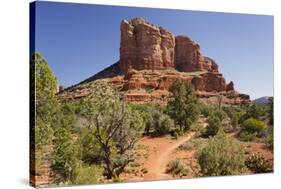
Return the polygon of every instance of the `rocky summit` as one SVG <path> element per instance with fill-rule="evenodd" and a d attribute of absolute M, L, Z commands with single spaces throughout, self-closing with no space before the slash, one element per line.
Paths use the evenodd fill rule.
<path fill-rule="evenodd" d="M 59 98 L 75 99 L 87 96 L 91 93 L 89 89 L 94 86 L 95 80 L 104 80 L 114 87 L 120 90 L 122 95 L 123 99 L 129 102 L 142 104 L 149 103 L 165 105 L 169 99 L 171 86 L 175 80 L 179 79 L 193 84 L 197 95 L 202 103 L 207 104 L 218 104 L 233 105 L 246 104 L 250 103 L 250 99 L 249 95 L 239 93 L 235 90 L 233 81 L 226 83 L 225 79 L 219 71 L 218 64 L 212 59 L 202 55 L 199 44 L 193 41 L 190 37 L 181 35 L 176 37 L 169 31 L 161 27 L 158 27 L 148 22 L 142 18 L 134 18 L 128 21 L 123 19 L 120 28 L 121 32 L 120 53 L 120 60 L 116 63 L 91 77 L 74 86 L 68 88 L 62 91 L 58 94 Z"/>

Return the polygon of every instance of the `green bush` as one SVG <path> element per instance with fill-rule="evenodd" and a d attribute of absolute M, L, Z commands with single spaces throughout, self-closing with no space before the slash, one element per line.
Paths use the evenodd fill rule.
<path fill-rule="evenodd" d="M 79 166 L 81 162 L 80 161 L 80 148 L 75 142 L 69 130 L 65 128 L 60 128 L 56 131 L 55 136 L 54 145 L 52 155 L 52 168 L 55 172 L 55 182 L 58 183 L 63 183 L 72 182 L 76 179 L 77 173 L 76 175 L 76 170 Z"/>
<path fill-rule="evenodd" d="M 257 154 L 253 154 L 246 159 L 245 164 L 252 172 L 257 173 L 266 173 L 271 172 L 273 171 L 273 167 L 272 163 L 264 158 L 262 154 L 256 153 Z"/>
<path fill-rule="evenodd" d="M 163 113 L 158 110 L 155 110 L 151 112 L 151 119 L 149 122 L 149 126 L 150 130 L 152 130 L 154 136 L 162 136 L 170 133 L 170 131 L 174 129 L 174 123 L 172 119 L 167 115 Z"/>
<path fill-rule="evenodd" d="M 220 118 L 216 116 L 213 113 L 210 118 L 209 116 L 208 122 L 208 126 L 207 124 L 206 130 L 204 134 L 204 136 L 208 137 L 209 136 L 215 136 L 219 130 L 222 126 L 222 124 Z"/>
<path fill-rule="evenodd" d="M 208 143 L 202 148 L 197 151 L 196 156 L 198 162 L 200 166 L 200 172 L 202 176 L 211 176 L 232 175 L 239 174 L 243 172 L 244 168 L 244 154 L 243 147 L 238 142 L 231 138 L 227 137 L 225 133 L 221 129 L 216 136 L 210 139 Z"/>
<path fill-rule="evenodd" d="M 228 116 L 227 115 L 223 110 L 216 108 L 212 111 L 211 115 L 212 117 L 212 115 L 220 119 L 220 121 L 224 121 L 222 120 L 224 119 Z"/>
<path fill-rule="evenodd" d="M 241 127 L 242 125 L 242 130 L 247 132 L 250 133 L 258 133 L 265 129 L 266 128 L 266 124 L 262 121 L 258 120 L 254 118 L 250 118 L 246 120 L 242 123 Z"/>
<path fill-rule="evenodd" d="M 204 117 L 208 117 L 211 113 L 212 112 L 212 108 L 211 108 L 207 106 L 201 106 L 200 108 L 200 112 Z"/>
<path fill-rule="evenodd" d="M 76 177 L 72 183 L 75 184 L 92 184 L 99 183 L 101 180 L 103 172 L 103 169 L 101 167 L 94 165 L 90 165 L 92 166 L 82 166 L 78 168 L 77 168 L 76 172 L 77 176 Z"/>
<path fill-rule="evenodd" d="M 83 128 L 82 130 L 81 128 L 80 139 L 79 141 L 81 145 L 82 157 L 83 162 L 90 164 L 99 163 L 101 163 L 103 160 L 103 152 L 97 139 L 94 135 L 95 134 L 94 131 L 91 130 L 86 128 Z"/>
<path fill-rule="evenodd" d="M 161 136 L 169 133 L 171 129 L 175 128 L 174 127 L 174 123 L 172 119 L 170 119 L 170 117 L 166 115 L 163 114 L 158 117 L 158 115 L 154 115 L 155 117 L 153 118 L 154 124 L 153 126 L 155 130 L 156 135 Z"/>
<path fill-rule="evenodd" d="M 186 176 L 188 172 L 188 171 L 185 167 L 183 163 L 178 159 L 170 161 L 168 165 L 167 166 L 166 173 L 172 174 L 173 176 L 177 175 L 182 176 Z"/>
<path fill-rule="evenodd" d="M 230 122 L 233 128 L 235 129 L 237 128 L 239 124 L 239 120 L 242 114 L 241 109 L 237 108 L 229 107 L 224 107 L 223 109 L 224 111 L 230 119 Z"/>
<path fill-rule="evenodd" d="M 240 138 L 244 141 L 251 141 L 256 138 L 257 134 L 256 136 L 256 133 L 251 133 L 244 131 L 246 132 L 241 132 L 239 135 Z"/>
<path fill-rule="evenodd" d="M 246 109 L 246 113 L 243 114 L 239 119 L 239 123 L 243 123 L 246 120 L 250 118 L 260 119 L 266 115 L 266 111 L 265 107 L 261 105 L 257 105 L 253 104 L 254 105 L 251 105 L 245 108 Z"/>

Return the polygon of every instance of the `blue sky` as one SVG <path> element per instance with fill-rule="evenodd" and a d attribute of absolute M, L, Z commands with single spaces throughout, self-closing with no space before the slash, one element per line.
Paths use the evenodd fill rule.
<path fill-rule="evenodd" d="M 50 66 L 57 77 L 60 84 L 67 86 L 75 84 L 91 76 L 119 60 L 120 32 L 120 23 L 122 19 L 130 19 L 136 17 L 142 17 L 154 24 L 166 28 L 175 35 L 188 35 L 195 41 L 199 43 L 204 56 L 212 57 L 218 64 L 220 72 L 222 72 L 227 82 L 234 81 L 236 90 L 240 92 L 249 94 L 253 99 L 263 96 L 273 96 L 273 16 L 220 13 L 195 11 L 126 7 L 93 5 L 87 4 L 60 3 L 48 2 L 37 2 L 36 9 L 36 36 L 35 49 L 40 52 L 47 60 Z"/>

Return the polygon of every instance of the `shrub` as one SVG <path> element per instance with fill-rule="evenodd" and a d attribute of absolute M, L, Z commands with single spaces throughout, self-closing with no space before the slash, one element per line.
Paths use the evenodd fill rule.
<path fill-rule="evenodd" d="M 208 137 L 209 136 L 215 136 L 219 130 L 222 126 L 222 124 L 220 118 L 214 115 L 211 115 L 211 117 L 209 117 L 208 122 L 208 126 L 207 124 L 206 130 L 204 134 L 204 136 Z"/>
<path fill-rule="evenodd" d="M 159 111 L 154 111 L 152 115 L 151 128 L 153 128 L 155 137 L 156 136 L 162 136 L 168 134 L 173 128 L 174 130 L 174 123 L 172 119 L 167 115 L 164 114 Z"/>
<path fill-rule="evenodd" d="M 260 119 L 264 116 L 266 115 L 266 110 L 263 106 L 259 105 L 252 104 L 254 105 L 251 105 L 247 107 L 246 108 L 246 113 L 245 113 L 240 117 L 239 122 L 239 123 L 243 123 L 246 120 L 250 118 Z"/>
<path fill-rule="evenodd" d="M 232 175 L 242 173 L 244 168 L 244 153 L 243 148 L 238 142 L 233 139 L 227 137 L 225 133 L 221 129 L 216 136 L 211 139 L 203 148 L 197 151 L 196 157 L 200 166 L 200 172 L 202 176 L 211 176 Z"/>
<path fill-rule="evenodd" d="M 167 166 L 166 173 L 169 173 L 173 175 L 173 176 L 177 175 L 182 176 L 186 176 L 188 171 L 179 159 L 174 160 L 170 161 L 168 165 Z"/>
<path fill-rule="evenodd" d="M 266 145 L 269 149 L 273 151 L 274 145 L 274 139 L 273 130 L 273 126 L 272 126 L 268 128 L 267 133 L 266 142 L 265 140 L 266 144 Z"/>
<path fill-rule="evenodd" d="M 243 130 L 249 133 L 258 133 L 265 129 L 266 128 L 266 124 L 262 121 L 258 120 L 254 118 L 250 118 L 246 120 L 242 123 L 242 130 Z"/>
<path fill-rule="evenodd" d="M 54 147 L 52 155 L 52 168 L 55 172 L 56 173 L 55 180 L 56 183 L 61 183 L 73 182 L 76 178 L 77 174 L 76 173 L 76 169 L 79 167 L 80 163 L 80 149 L 73 139 L 73 137 L 70 132 L 70 131 L 65 128 L 59 128 L 56 132 L 55 134 Z"/>
<path fill-rule="evenodd" d="M 210 107 L 206 106 L 201 106 L 200 109 L 200 113 L 205 117 L 207 117 L 211 114 L 212 110 Z"/>
<path fill-rule="evenodd" d="M 212 115 L 220 119 L 220 121 L 221 121 L 227 117 L 227 115 L 223 110 L 216 108 L 212 111 L 211 115 L 212 113 L 211 117 Z"/>
<path fill-rule="evenodd" d="M 251 133 L 244 131 L 246 132 L 241 132 L 239 135 L 240 138 L 245 141 L 251 141 L 256 138 L 257 134 L 256 136 L 256 133 Z"/>
<path fill-rule="evenodd" d="M 260 153 L 255 153 L 257 154 L 253 154 L 246 159 L 245 164 L 252 172 L 257 173 L 266 173 L 274 171 L 272 170 L 273 166 L 271 162 L 265 159 Z"/>
<path fill-rule="evenodd" d="M 99 183 L 102 177 L 103 169 L 101 167 L 94 165 L 90 165 L 92 166 L 82 166 L 78 168 L 77 167 L 76 173 L 77 175 L 75 179 L 72 183 L 75 184 L 92 184 Z"/>

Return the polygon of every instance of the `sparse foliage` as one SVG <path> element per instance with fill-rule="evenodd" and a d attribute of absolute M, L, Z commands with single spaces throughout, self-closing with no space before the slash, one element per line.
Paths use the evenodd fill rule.
<path fill-rule="evenodd" d="M 185 166 L 180 160 L 181 159 L 178 159 L 170 161 L 168 165 L 167 164 L 166 173 L 169 173 L 173 175 L 174 176 L 186 176 L 188 172 L 188 171 Z"/>
<path fill-rule="evenodd" d="M 273 167 L 272 163 L 268 160 L 266 160 L 262 154 L 258 153 L 250 155 L 247 159 L 246 158 L 245 164 L 249 169 L 255 173 L 263 173 L 272 172 Z"/>
<path fill-rule="evenodd" d="M 135 144 L 141 135 L 143 130 L 143 122 L 142 118 L 138 112 L 133 110 L 131 107 L 122 102 L 117 94 L 104 83 L 100 82 L 99 91 L 95 90 L 95 95 L 83 100 L 81 103 L 81 108 L 80 115 L 87 120 L 86 125 L 96 139 L 102 152 L 102 157 L 105 167 L 107 178 L 118 177 L 127 165 L 134 160 L 134 156 L 133 149 Z"/>

